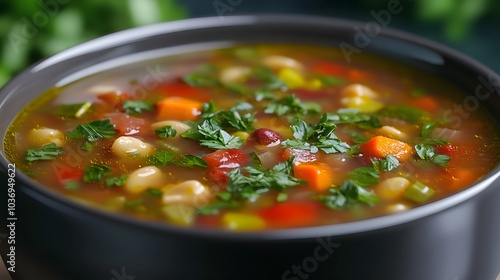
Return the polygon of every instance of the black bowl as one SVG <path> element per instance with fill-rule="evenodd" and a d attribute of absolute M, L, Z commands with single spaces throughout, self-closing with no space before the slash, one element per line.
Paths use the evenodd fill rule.
<path fill-rule="evenodd" d="M 495 181 L 500 175 L 500 166 L 469 188 L 454 195 L 404 213 L 338 225 L 248 233 L 237 233 L 218 230 L 186 229 L 151 223 L 100 211 L 76 203 L 36 183 L 20 172 L 16 172 L 16 238 L 30 243 L 30 249 L 48 257 L 72 279 L 145 279 L 416 279 L 494 279 L 500 271 L 500 202 L 500 185 Z M 377 21 L 366 23 L 302 16 L 236 16 L 232 17 L 193 19 L 149 26 L 116 33 L 71 48 L 30 67 L 7 84 L 0 92 L 0 134 L 4 138 L 9 124 L 26 104 L 49 88 L 126 63 L 161 54 L 215 47 L 220 44 L 254 42 L 285 42 L 329 45 L 344 48 L 346 59 L 360 52 L 373 53 L 403 62 L 452 82 L 466 90 L 470 98 L 478 101 L 500 119 L 499 76 L 477 62 L 448 48 L 402 32 L 381 28 Z M 2 152 L 0 156 L 2 181 L 6 183 L 12 167 Z"/>

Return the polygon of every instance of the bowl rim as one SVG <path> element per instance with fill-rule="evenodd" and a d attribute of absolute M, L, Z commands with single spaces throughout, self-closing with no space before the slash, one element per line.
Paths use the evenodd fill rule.
<path fill-rule="evenodd" d="M 236 232 L 220 229 L 185 228 L 143 220 L 86 206 L 71 200 L 61 194 L 51 190 L 33 181 L 27 176 L 21 173 L 16 174 L 20 179 L 23 191 L 33 198 L 56 210 L 93 219 L 97 218 L 125 226 L 130 226 L 144 230 L 151 230 L 165 234 L 249 242 L 253 241 L 303 239 L 317 238 L 331 236 L 339 237 L 371 232 L 402 225 L 433 215 L 463 203 L 487 189 L 500 175 L 500 165 L 498 165 L 473 185 L 455 194 L 405 212 L 351 222 L 338 224 L 300 228 L 269 230 L 253 232 Z M 71 58 L 85 55 L 95 51 L 116 47 L 124 43 L 132 43 L 140 39 L 147 40 L 148 37 L 186 31 L 194 29 L 207 29 L 228 26 L 232 27 L 245 26 L 264 26 L 269 24 L 290 25 L 314 25 L 347 29 L 366 24 L 365 22 L 326 17 L 289 14 L 277 15 L 242 15 L 215 17 L 194 18 L 162 23 L 129 29 L 110 34 L 91 40 L 70 48 L 32 65 L 12 79 L 0 91 L 0 109 L 6 100 L 15 93 L 20 81 L 45 69 Z M 490 69 L 473 59 L 455 50 L 440 44 L 406 32 L 384 27 L 377 36 L 383 36 L 429 49 L 456 61 L 460 61 L 462 65 L 478 74 L 484 74 L 493 75 L 499 81 L 499 76 Z M 2 150 L 0 154 L 1 167 L 5 172 L 9 162 Z"/>

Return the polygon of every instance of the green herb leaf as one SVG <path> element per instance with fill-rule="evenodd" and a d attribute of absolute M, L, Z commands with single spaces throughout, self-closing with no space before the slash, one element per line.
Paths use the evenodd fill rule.
<path fill-rule="evenodd" d="M 259 67 L 254 71 L 253 76 L 257 78 L 259 81 L 264 83 L 265 84 L 265 88 L 269 90 L 278 89 L 286 89 L 287 87 L 285 83 L 277 76 L 274 73 L 271 69 L 263 67 Z"/>
<path fill-rule="evenodd" d="M 132 200 L 125 202 L 125 206 L 128 207 L 135 207 L 140 205 L 144 202 L 143 201 L 142 199 L 134 199 L 136 200 Z"/>
<path fill-rule="evenodd" d="M 127 177 L 127 175 L 123 175 L 119 177 L 106 178 L 105 183 L 106 187 L 118 186 L 122 186 L 125 184 Z"/>
<path fill-rule="evenodd" d="M 195 155 L 181 155 L 179 159 L 175 161 L 176 166 L 187 167 L 195 167 L 208 168 L 208 165 L 202 158 Z"/>
<path fill-rule="evenodd" d="M 177 131 L 170 126 L 165 126 L 161 128 L 155 130 L 155 133 L 161 138 L 166 138 L 175 137 L 177 133 Z"/>
<path fill-rule="evenodd" d="M 90 142 L 93 142 L 102 139 L 109 139 L 113 138 L 116 133 L 114 129 L 114 126 L 110 123 L 110 119 L 106 119 L 104 120 L 99 120 L 87 123 L 88 124 L 78 125 L 73 131 L 66 132 L 66 136 L 72 139 L 80 140 L 84 139 Z"/>
<path fill-rule="evenodd" d="M 146 189 L 146 193 L 152 196 L 159 197 L 161 197 L 163 195 L 163 191 L 162 191 L 159 189 L 155 188 L 152 188 L 147 190 Z"/>
<path fill-rule="evenodd" d="M 330 76 L 320 76 L 319 78 L 322 84 L 326 87 L 333 86 L 337 86 L 345 84 L 347 82 L 343 79 L 338 77 Z"/>
<path fill-rule="evenodd" d="M 391 155 L 388 155 L 384 158 L 386 159 L 380 159 L 379 161 L 375 161 L 374 164 L 377 167 L 383 170 L 384 171 L 390 171 L 395 169 L 400 165 L 400 161 L 399 163 L 398 159 Z"/>
<path fill-rule="evenodd" d="M 294 125 L 289 126 L 295 139 L 289 139 L 282 142 L 282 147 L 290 147 L 298 149 L 308 150 L 313 153 L 316 153 L 319 149 L 326 153 L 346 153 L 351 148 L 348 144 L 340 140 L 334 133 L 336 126 L 334 123 L 327 121 L 328 117 L 325 113 L 316 125 L 308 126 L 305 122 L 299 119 L 296 119 Z"/>
<path fill-rule="evenodd" d="M 362 187 L 366 187 L 374 185 L 378 183 L 378 178 L 379 180 L 380 175 L 376 169 L 372 167 L 359 167 L 350 172 L 347 176 L 353 183 Z"/>
<path fill-rule="evenodd" d="M 102 180 L 104 176 L 110 173 L 111 173 L 111 168 L 103 165 L 95 164 L 91 164 L 90 166 L 86 167 L 84 172 L 83 179 L 84 182 L 96 182 Z"/>
<path fill-rule="evenodd" d="M 379 120 L 376 116 L 364 113 L 362 113 L 357 109 L 339 109 L 336 114 L 327 114 L 327 119 L 331 122 L 337 124 L 352 124 L 357 126 L 363 129 L 372 129 L 379 128 L 382 126 Z"/>
<path fill-rule="evenodd" d="M 56 157 L 64 152 L 62 148 L 58 147 L 55 143 L 51 143 L 49 144 L 43 145 L 43 146 L 37 149 L 28 149 L 25 155 L 24 159 L 29 162 L 31 162 L 41 160 L 51 160 L 56 158 Z"/>
<path fill-rule="evenodd" d="M 424 122 L 429 119 L 429 114 L 424 111 L 409 106 L 403 105 L 388 105 L 377 113 L 380 116 L 391 118 L 394 118 L 406 121 L 412 123 L 420 123 Z"/>
<path fill-rule="evenodd" d="M 415 149 L 419 158 L 423 160 L 430 161 L 442 167 L 446 167 L 451 158 L 447 155 L 444 155 L 436 154 L 433 146 L 425 144 L 417 144 L 416 146 L 415 144 Z"/>
<path fill-rule="evenodd" d="M 344 209 L 357 204 L 364 204 L 373 205 L 377 203 L 379 199 L 375 194 L 365 189 L 359 185 L 354 182 L 347 180 L 349 181 L 345 181 L 339 189 L 335 188 L 330 188 L 327 195 L 320 195 L 316 197 L 318 199 L 331 209 Z"/>
<path fill-rule="evenodd" d="M 292 95 L 284 97 L 278 100 L 270 102 L 267 106 L 264 111 L 267 114 L 275 114 L 279 116 L 288 115 L 292 114 L 301 116 L 309 114 L 316 114 L 321 111 L 321 107 L 318 103 L 310 102 L 303 102 L 293 94 Z"/>
<path fill-rule="evenodd" d="M 147 163 L 150 164 L 157 166 L 161 166 L 170 164 L 174 159 L 174 153 L 170 151 L 162 150 L 157 150 L 155 153 L 148 158 Z"/>
<path fill-rule="evenodd" d="M 285 193 L 279 193 L 276 198 L 276 201 L 279 202 L 283 202 L 287 200 L 288 199 L 288 195 Z"/>
<path fill-rule="evenodd" d="M 183 81 L 187 83 L 189 85 L 195 87 L 210 87 L 219 85 L 217 78 L 213 76 L 206 73 L 192 73 L 188 74 L 183 77 Z"/>
<path fill-rule="evenodd" d="M 427 137 L 432 131 L 436 126 L 436 123 L 431 122 L 427 122 L 422 125 L 422 129 L 420 135 L 421 138 L 427 138 Z"/>
<path fill-rule="evenodd" d="M 92 106 L 92 102 L 84 102 L 86 103 L 70 104 L 65 104 L 57 106 L 54 111 L 54 115 L 61 117 L 68 117 L 79 118 L 89 111 Z"/>
<path fill-rule="evenodd" d="M 274 94 L 271 90 L 261 89 L 260 89 L 255 92 L 255 100 L 259 102 L 260 101 L 264 100 L 273 99 L 275 96 L 275 92 Z"/>
<path fill-rule="evenodd" d="M 153 110 L 153 106 L 151 102 L 146 101 L 132 100 L 128 100 L 123 103 L 123 108 L 127 114 L 137 114 L 135 115 L 141 114 L 143 110 L 147 111 L 151 111 Z"/>
<path fill-rule="evenodd" d="M 222 209 L 234 209 L 240 207 L 240 203 L 234 200 L 226 201 L 219 200 L 209 205 L 200 207 L 197 208 L 197 212 L 202 215 L 212 215 L 216 214 Z"/>

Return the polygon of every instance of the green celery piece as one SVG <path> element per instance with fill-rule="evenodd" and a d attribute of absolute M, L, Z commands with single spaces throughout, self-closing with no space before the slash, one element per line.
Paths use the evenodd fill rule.
<path fill-rule="evenodd" d="M 424 203 L 430 199 L 435 193 L 435 190 L 418 181 L 417 181 L 409 187 L 404 193 L 404 197 L 415 202 L 420 203 Z"/>

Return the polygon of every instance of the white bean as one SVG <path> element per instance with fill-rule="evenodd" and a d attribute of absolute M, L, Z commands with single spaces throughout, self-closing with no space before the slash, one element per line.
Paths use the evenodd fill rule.
<path fill-rule="evenodd" d="M 397 213 L 406 211 L 410 209 L 410 208 L 408 205 L 400 203 L 395 203 L 397 204 L 392 204 L 387 206 L 386 209 L 387 212 L 392 214 L 393 213 Z"/>
<path fill-rule="evenodd" d="M 381 198 L 385 200 L 393 200 L 401 197 L 407 188 L 410 186 L 411 182 L 407 179 L 403 177 L 393 177 L 385 180 L 376 185 L 374 189 L 377 195 Z"/>
<path fill-rule="evenodd" d="M 186 124 L 179 121 L 171 120 L 166 120 L 164 121 L 156 122 L 152 124 L 151 123 L 151 128 L 154 130 L 162 128 L 166 126 L 170 126 L 174 129 L 176 130 L 176 136 L 174 137 L 179 137 L 180 135 L 181 134 L 190 129 L 190 126 Z"/>
<path fill-rule="evenodd" d="M 60 147 L 63 145 L 64 141 L 64 134 L 60 131 L 55 129 L 47 128 L 36 128 L 38 129 L 34 129 L 30 130 L 29 135 L 30 140 L 34 146 L 42 146 L 48 144 L 53 143 Z"/>
<path fill-rule="evenodd" d="M 372 99 L 376 99 L 379 97 L 378 93 L 377 93 L 370 88 L 364 85 L 355 83 L 345 87 L 342 91 L 342 95 L 346 97 L 364 97 Z"/>
<path fill-rule="evenodd" d="M 127 178 L 124 186 L 125 190 L 129 192 L 134 194 L 138 194 L 150 188 L 158 188 L 164 185 L 164 176 L 160 169 L 154 166 L 147 166 L 136 170 L 130 174 Z"/>
<path fill-rule="evenodd" d="M 263 58 L 262 63 L 267 66 L 274 69 L 289 68 L 296 70 L 300 72 L 302 71 L 304 67 L 303 66 L 300 62 L 292 58 L 287 57 L 285 56 L 275 55 L 271 55 Z"/>
<path fill-rule="evenodd" d="M 100 94 L 118 92 L 120 92 L 120 88 L 114 85 L 109 85 L 104 84 L 100 85 L 95 85 L 87 89 L 87 91 L 93 94 L 99 95 Z"/>
<path fill-rule="evenodd" d="M 149 144 L 142 141 L 136 138 L 128 136 L 122 136 L 117 138 L 113 144 L 111 148 L 112 152 L 116 155 L 122 158 L 142 157 L 150 155 L 154 152 L 154 148 Z"/>
<path fill-rule="evenodd" d="M 408 138 L 406 134 L 392 126 L 383 126 L 377 131 L 382 135 L 399 140 L 407 140 L 407 138 Z"/>
<path fill-rule="evenodd" d="M 251 72 L 250 68 L 241 66 L 235 66 L 233 67 L 229 67 L 222 70 L 219 76 L 219 79 L 222 83 L 227 84 L 242 82 Z"/>
<path fill-rule="evenodd" d="M 196 206 L 205 205 L 209 203 L 211 194 L 209 189 L 204 185 L 196 180 L 188 180 L 174 186 L 173 187 L 167 186 L 162 189 L 163 193 L 162 200 L 164 204 L 184 204 L 192 206 Z"/>

